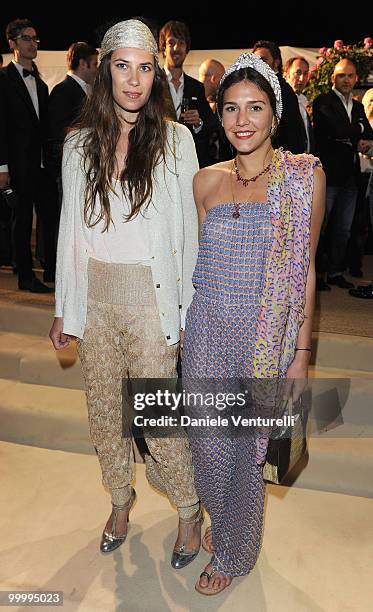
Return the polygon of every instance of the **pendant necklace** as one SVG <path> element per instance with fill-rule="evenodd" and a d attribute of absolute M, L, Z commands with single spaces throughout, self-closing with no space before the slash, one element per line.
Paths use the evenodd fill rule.
<path fill-rule="evenodd" d="M 236 203 L 234 198 L 233 185 L 233 169 L 236 176 L 236 181 L 241 182 L 245 188 L 248 186 L 250 182 L 254 182 L 261 176 L 267 172 L 271 168 L 272 161 L 259 173 L 253 177 L 249 178 L 249 179 L 241 177 L 238 169 L 237 160 L 237 156 L 233 161 L 231 172 L 231 185 L 232 195 L 234 206 L 234 211 L 232 214 L 233 218 L 238 219 L 240 216 L 240 203 Z"/>

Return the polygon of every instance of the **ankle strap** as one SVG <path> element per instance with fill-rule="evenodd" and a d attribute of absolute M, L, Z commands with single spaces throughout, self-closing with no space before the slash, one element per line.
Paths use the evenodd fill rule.
<path fill-rule="evenodd" d="M 201 505 L 200 506 L 195 517 L 185 518 L 183 518 L 179 517 L 179 519 L 182 523 L 187 524 L 192 524 L 196 523 L 203 518 L 203 511 Z"/>
<path fill-rule="evenodd" d="M 128 501 L 126 504 L 120 505 L 112 503 L 112 508 L 120 511 L 128 509 Z"/>
<path fill-rule="evenodd" d="M 128 509 L 131 505 L 134 500 L 136 494 L 134 489 L 132 487 L 130 496 L 128 500 L 125 504 L 116 504 L 112 502 L 112 508 L 119 511 Z"/>

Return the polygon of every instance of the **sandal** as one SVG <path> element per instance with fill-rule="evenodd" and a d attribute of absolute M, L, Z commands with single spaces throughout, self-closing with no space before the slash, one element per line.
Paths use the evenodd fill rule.
<path fill-rule="evenodd" d="M 120 546 L 125 542 L 127 536 L 127 532 L 122 536 L 118 536 L 115 534 L 116 530 L 116 524 L 119 511 L 128 510 L 128 515 L 135 501 L 136 497 L 136 492 L 132 487 L 131 495 L 129 501 L 125 504 L 121 505 L 117 505 L 112 502 L 113 513 L 114 513 L 111 530 L 111 532 L 103 531 L 101 540 L 100 545 L 100 552 L 106 554 L 112 552 Z M 129 520 L 127 514 L 127 522 Z"/>
<path fill-rule="evenodd" d="M 190 551 L 186 551 L 185 548 L 189 533 L 189 526 L 198 523 L 202 524 L 204 517 L 203 512 L 201 506 L 193 518 L 185 519 L 179 518 L 180 523 L 187 525 L 186 534 L 184 540 L 182 544 L 178 549 L 174 549 L 172 555 L 171 562 L 171 566 L 175 569 L 181 569 L 185 567 L 193 561 L 198 554 L 200 549 L 200 544 L 198 548 Z"/>
<path fill-rule="evenodd" d="M 215 595 L 220 593 L 224 590 L 230 585 L 232 581 L 232 577 L 226 577 L 231 580 L 220 587 L 222 588 L 215 589 L 209 586 L 203 587 L 200 584 L 200 579 L 203 577 L 207 577 L 209 581 L 214 574 L 220 574 L 217 570 L 212 569 L 209 573 L 205 570 L 200 574 L 199 581 L 195 584 L 195 588 L 198 593 L 208 596 Z"/>
<path fill-rule="evenodd" d="M 206 528 L 205 533 L 202 539 L 202 546 L 205 551 L 211 554 L 215 553 L 214 552 L 214 549 L 212 539 L 212 529 L 211 525 Z"/>

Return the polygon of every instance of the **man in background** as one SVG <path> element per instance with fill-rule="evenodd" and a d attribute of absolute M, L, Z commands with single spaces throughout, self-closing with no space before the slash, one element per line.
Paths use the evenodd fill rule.
<path fill-rule="evenodd" d="M 280 50 L 277 44 L 271 41 L 261 40 L 254 43 L 253 52 L 260 57 L 273 69 L 278 78 L 281 90 L 283 106 L 283 111 L 277 132 L 273 144 L 275 148 L 282 146 L 284 149 L 296 154 L 305 152 L 305 137 L 303 121 L 299 110 L 299 106 L 297 98 L 292 88 L 285 80 L 282 75 L 282 59 Z"/>
<path fill-rule="evenodd" d="M 330 91 L 317 97 L 313 104 L 313 113 L 316 153 L 320 158 L 326 175 L 327 186 L 326 193 L 326 210 L 324 223 L 320 238 L 316 260 L 317 282 L 317 290 L 329 290 L 331 284 L 347 290 L 355 286 L 344 278 L 344 272 L 346 265 L 347 246 L 355 211 L 361 175 L 360 168 L 359 152 L 363 153 L 370 147 L 366 141 L 373 139 L 373 131 L 370 126 L 361 103 L 353 99 L 352 91 L 357 80 L 356 66 L 350 59 L 342 59 L 335 65 L 332 77 L 332 87 Z M 325 267 L 328 275 L 326 284 L 323 276 Z"/>
<path fill-rule="evenodd" d="M 45 82 L 40 78 L 37 67 L 33 61 L 37 55 L 39 39 L 33 24 L 28 19 L 18 19 L 8 24 L 6 34 L 9 46 L 14 55 L 13 61 L 0 71 L 0 190 L 11 185 L 17 195 L 14 223 L 14 245 L 19 289 L 39 293 L 47 293 L 53 290 L 42 283 L 34 274 L 31 247 L 33 212 L 34 204 L 43 232 L 45 268 L 43 281 L 54 282 L 55 271 L 57 216 L 57 193 L 54 181 L 47 173 L 43 165 L 48 101 L 48 88 Z"/>
<path fill-rule="evenodd" d="M 48 114 L 48 150 L 47 163 L 48 171 L 54 176 L 57 181 L 61 199 L 61 168 L 63 143 L 69 127 L 76 121 L 80 114 L 83 105 L 86 99 L 90 94 L 97 70 L 98 62 L 98 50 L 84 42 L 75 42 L 69 48 L 67 54 L 67 63 L 68 71 L 65 79 L 54 87 L 49 97 Z"/>
<path fill-rule="evenodd" d="M 159 47 L 165 59 L 164 69 L 167 77 L 174 113 L 174 119 L 183 122 L 190 130 L 194 140 L 200 167 L 209 166 L 211 162 L 209 142 L 213 119 L 213 114 L 205 96 L 203 84 L 183 72 L 183 65 L 191 46 L 191 39 L 189 30 L 185 23 L 177 21 L 169 21 L 161 28 L 159 39 Z"/>
<path fill-rule="evenodd" d="M 200 65 L 199 72 L 199 80 L 203 83 L 205 90 L 205 95 L 208 102 L 213 113 L 213 117 L 208 124 L 212 127 L 209 131 L 209 144 L 211 164 L 232 159 L 234 152 L 225 134 L 220 122 L 216 111 L 217 93 L 220 81 L 225 71 L 223 64 L 217 60 L 213 59 L 207 59 Z"/>
<path fill-rule="evenodd" d="M 297 97 L 300 111 L 304 125 L 304 135 L 305 141 L 304 145 L 306 153 L 314 153 L 314 140 L 313 129 L 308 112 L 309 102 L 303 91 L 307 84 L 309 79 L 309 63 L 304 57 L 296 56 L 288 59 L 284 64 L 283 73 L 285 79 L 292 88 Z"/>
<path fill-rule="evenodd" d="M 221 79 L 225 71 L 225 68 L 223 64 L 217 60 L 213 59 L 207 59 L 199 66 L 199 81 L 203 83 L 205 90 L 205 96 L 210 105 L 210 107 L 214 114 L 216 113 L 216 96 L 218 87 Z"/>
<path fill-rule="evenodd" d="M 359 153 L 361 173 L 361 177 L 354 219 L 352 224 L 350 242 L 348 246 L 348 263 L 350 275 L 359 278 L 363 277 L 363 257 L 366 251 L 366 247 L 369 242 L 369 236 L 372 242 L 373 234 L 372 235 L 373 224 L 373 141 L 367 141 L 367 147 L 364 147 L 364 153 Z M 362 99 L 362 103 L 364 107 L 365 114 L 373 130 L 373 88 L 369 88 L 365 93 Z M 349 293 L 355 297 L 361 297 L 373 299 L 373 284 L 367 286 L 361 285 L 354 289 L 350 289 Z"/>

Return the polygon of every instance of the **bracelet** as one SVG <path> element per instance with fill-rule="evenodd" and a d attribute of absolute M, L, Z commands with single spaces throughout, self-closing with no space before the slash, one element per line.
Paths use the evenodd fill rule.
<path fill-rule="evenodd" d="M 310 348 L 295 348 L 295 351 L 306 351 L 311 352 L 312 349 Z"/>

